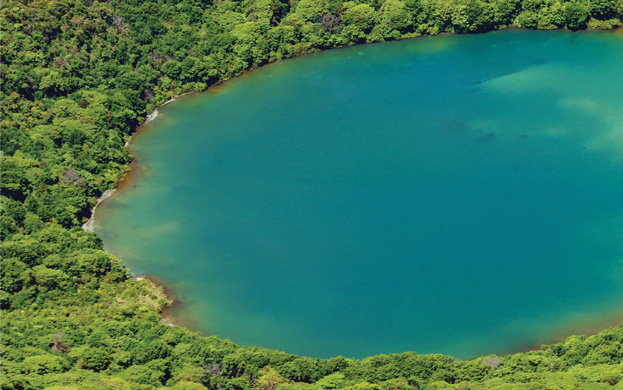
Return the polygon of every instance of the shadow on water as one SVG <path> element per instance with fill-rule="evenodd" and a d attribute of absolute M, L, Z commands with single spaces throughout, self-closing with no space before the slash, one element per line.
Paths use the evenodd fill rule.
<path fill-rule="evenodd" d="M 476 140 L 476 142 L 480 144 L 487 144 L 492 142 L 496 140 L 497 139 L 497 135 L 495 133 L 489 132 L 479 136 Z"/>

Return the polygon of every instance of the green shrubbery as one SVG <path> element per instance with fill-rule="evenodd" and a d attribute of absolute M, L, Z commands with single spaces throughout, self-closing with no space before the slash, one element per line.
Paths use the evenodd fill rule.
<path fill-rule="evenodd" d="M 118 259 L 102 250 L 101 239 L 80 229 L 102 192 L 117 185 L 132 158 L 123 146 L 148 112 L 175 95 L 200 90 L 266 63 L 324 49 L 366 42 L 396 39 L 443 32 L 481 32 L 513 25 L 531 28 L 611 28 L 621 25 L 623 6 L 622 0 L 559 1 L 545 0 L 375 0 L 361 1 L 319 0 L 177 1 L 9 0 L 1 3 L 2 145 L 1 199 L 2 271 L 0 302 L 2 309 L 2 389 L 149 389 L 167 386 L 177 389 L 262 390 L 500 389 L 583 388 L 598 389 L 622 386 L 623 330 L 621 326 L 589 338 L 575 337 L 539 352 L 461 361 L 443 355 L 393 354 L 355 360 L 338 357 L 324 361 L 258 348 L 241 348 L 228 341 L 207 337 L 161 322 L 158 312 L 168 304 L 160 288 L 147 281 L 132 281 Z"/>

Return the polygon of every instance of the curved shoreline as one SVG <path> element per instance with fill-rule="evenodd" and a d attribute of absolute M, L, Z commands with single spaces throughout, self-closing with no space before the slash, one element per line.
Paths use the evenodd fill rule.
<path fill-rule="evenodd" d="M 595 334 L 619 324 L 623 321 L 623 312 L 602 318 L 597 318 L 593 321 L 589 320 L 578 326 L 583 331 L 573 331 L 563 335 L 563 331 L 552 330 L 545 338 L 547 344 L 559 342 L 564 340 L 572 335 L 582 334 L 588 336 Z M 98 200 L 92 211 L 90 219 L 82 227 L 85 231 L 94 232 L 95 228 L 95 211 L 100 204 L 112 196 L 116 191 L 126 187 L 131 181 L 131 177 L 140 174 L 139 162 L 133 155 L 133 159 L 129 166 L 129 170 L 124 174 L 116 188 L 105 191 Z M 160 311 L 162 319 L 172 326 L 177 325 L 175 319 L 166 315 L 172 309 L 180 307 L 182 302 L 175 297 L 174 290 L 156 276 L 152 275 L 133 276 L 133 280 L 142 280 L 146 279 L 158 286 L 162 287 L 166 297 L 172 301 L 170 305 Z M 222 85 L 226 82 L 220 81 L 204 91 L 198 92 L 186 92 L 175 96 L 156 107 L 150 114 L 146 116 L 145 121 L 133 132 L 125 146 L 130 150 L 131 144 L 135 139 L 133 135 L 143 131 L 143 127 L 158 117 L 162 108 L 184 96 L 204 92 L 210 92 Z M 513 352 L 503 354 L 505 355 L 541 349 L 540 348 L 541 343 L 536 342 L 524 348 L 520 348 Z M 248 73 L 270 64 L 283 61 L 279 61 L 268 63 L 259 67 L 252 68 L 229 80 L 245 76 Z M 560 328 L 569 329 L 576 328 L 575 323 Z M 623 34 L 623 26 L 612 30 Z M 188 328 L 194 332 L 202 333 L 195 329 Z M 302 55 L 314 54 L 324 50 Z M 590 31 L 602 31 L 600 30 L 586 30 Z"/>
<path fill-rule="evenodd" d="M 95 233 L 95 214 L 97 209 L 101 204 L 112 196 L 116 192 L 121 189 L 129 182 L 130 176 L 133 172 L 137 170 L 137 160 L 131 152 L 131 144 L 134 139 L 134 135 L 138 134 L 144 126 L 148 124 L 158 117 L 161 108 L 173 102 L 181 97 L 197 93 L 198 92 L 186 92 L 171 98 L 160 105 L 147 115 L 144 122 L 135 129 L 131 134 L 124 146 L 128 151 L 132 157 L 132 160 L 128 166 L 129 168 L 127 172 L 120 179 L 116 187 L 105 191 L 98 199 L 92 210 L 89 219 L 80 227 L 87 232 Z M 143 277 L 146 279 L 151 279 L 151 277 Z M 153 283 L 159 284 L 159 283 L 152 280 Z"/>
<path fill-rule="evenodd" d="M 157 286 L 162 288 L 164 294 L 166 298 L 170 303 L 165 307 L 160 310 L 160 314 L 161 318 L 167 325 L 172 326 L 178 326 L 174 318 L 166 314 L 177 306 L 182 302 L 175 294 L 173 289 L 168 286 L 163 282 L 156 276 L 150 275 L 137 275 L 130 278 L 136 281 L 147 280 Z"/>
<path fill-rule="evenodd" d="M 157 107 L 149 114 L 146 116 L 145 120 L 135 131 L 135 132 L 139 130 L 143 125 L 147 124 L 152 121 L 159 116 L 159 109 L 173 102 L 179 98 L 188 95 L 194 94 L 199 92 L 190 91 L 192 92 L 186 92 L 179 95 L 174 96 Z M 128 147 L 132 137 L 128 141 L 124 146 Z"/>
<path fill-rule="evenodd" d="M 510 353 L 510 354 L 530 352 L 530 351 L 541 350 L 543 345 L 550 345 L 563 342 L 568 338 L 575 335 L 585 336 L 588 337 L 599 333 L 607 329 L 616 327 L 623 324 L 623 309 L 618 312 L 594 318 L 589 318 L 585 320 L 580 320 L 561 326 L 555 328 L 545 333 L 542 338 L 543 342 L 537 342 L 531 343 Z"/>
<path fill-rule="evenodd" d="M 84 231 L 88 232 L 95 233 L 95 214 L 96 210 L 101 203 L 112 196 L 116 192 L 118 187 L 117 188 L 109 189 L 104 192 L 98 199 L 96 204 L 91 212 L 91 215 L 87 221 L 81 226 Z"/>

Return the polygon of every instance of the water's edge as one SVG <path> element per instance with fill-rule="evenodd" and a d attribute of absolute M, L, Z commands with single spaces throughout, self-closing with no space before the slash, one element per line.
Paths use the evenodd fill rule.
<path fill-rule="evenodd" d="M 116 188 L 107 190 L 101 195 L 93 209 L 89 220 L 82 225 L 83 230 L 95 233 L 96 213 L 99 205 L 114 196 L 118 196 L 121 191 L 131 188 L 130 184 L 139 177 L 142 171 L 140 163 L 132 153 L 132 143 L 137 141 L 135 136 L 149 129 L 149 124 L 159 116 L 161 109 L 185 96 L 202 92 L 186 92 L 175 96 L 158 106 L 145 118 L 145 122 L 135 129 L 125 146 L 133 157 L 133 161 L 129 164 L 129 169 L 120 180 Z M 541 349 L 541 345 L 560 342 L 572 335 L 580 334 L 589 336 L 623 323 L 623 310 L 619 313 L 608 315 L 573 324 L 556 329 L 542 336 L 543 343 L 535 342 L 518 349 L 508 354 Z M 183 306 L 183 302 L 177 297 L 173 289 L 165 284 L 161 279 L 154 275 L 138 275 L 131 278 L 137 280 L 146 279 L 163 289 L 166 296 L 172 303 L 160 311 L 162 320 L 172 326 L 178 325 L 188 327 L 192 330 L 201 334 L 202 332 L 183 324 L 183 316 L 174 316 L 169 313 L 174 308 L 178 309 Z M 220 81 L 203 92 L 213 92 L 229 80 Z M 250 69 L 232 80 L 244 77 L 250 72 L 260 69 L 270 63 L 259 67 Z M 623 34 L 623 26 L 612 30 Z M 316 53 L 309 53 L 305 55 Z"/>

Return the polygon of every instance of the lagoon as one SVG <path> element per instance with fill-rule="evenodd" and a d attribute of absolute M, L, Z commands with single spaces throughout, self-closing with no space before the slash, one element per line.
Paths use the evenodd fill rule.
<path fill-rule="evenodd" d="M 576 33 L 511 30 L 478 35 L 441 36 L 353 47 L 311 55 L 266 66 L 204 93 L 184 97 L 164 107 L 158 117 L 140 130 L 131 144 L 138 165 L 126 184 L 96 210 L 96 233 L 103 238 L 106 249 L 120 256 L 134 273 L 154 275 L 173 290 L 182 303 L 169 314 L 181 324 L 249 346 L 256 345 L 314 357 L 357 357 L 394 352 L 444 353 L 463 358 L 519 350 L 605 318 L 623 319 L 623 70 L 623 35 L 615 32 Z"/>

